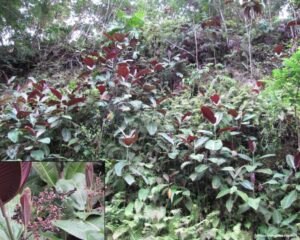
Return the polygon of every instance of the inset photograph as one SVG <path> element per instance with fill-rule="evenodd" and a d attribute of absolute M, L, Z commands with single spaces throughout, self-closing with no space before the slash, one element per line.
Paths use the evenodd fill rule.
<path fill-rule="evenodd" d="M 0 219 L 0 240 L 59 240 L 100 240 L 104 239 L 104 170 L 101 163 L 86 163 L 82 162 L 64 163 L 11 162 L 7 163 L 0 163 L 0 204 L 1 208 Z"/>

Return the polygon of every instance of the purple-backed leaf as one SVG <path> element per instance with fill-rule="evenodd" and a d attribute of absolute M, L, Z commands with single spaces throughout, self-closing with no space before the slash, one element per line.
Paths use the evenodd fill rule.
<path fill-rule="evenodd" d="M 21 179 L 21 184 L 20 189 L 22 189 L 29 175 L 31 169 L 32 163 L 30 162 L 22 162 L 21 165 L 22 176 Z"/>
<path fill-rule="evenodd" d="M 4 162 L 0 163 L 0 198 L 4 204 L 6 203 L 16 196 L 22 188 L 29 174 L 31 166 L 31 162 L 15 162 L 3 163 Z"/>
<path fill-rule="evenodd" d="M 195 136 L 189 135 L 187 139 L 187 142 L 190 142 L 188 143 L 192 142 L 198 138 Z"/>
<path fill-rule="evenodd" d="M 85 63 L 87 66 L 92 67 L 96 64 L 96 62 L 93 58 L 87 57 L 82 60 L 84 64 Z"/>
<path fill-rule="evenodd" d="M 188 117 L 192 115 L 192 111 L 191 113 L 190 111 L 186 113 L 182 116 L 181 120 L 182 122 Z"/>
<path fill-rule="evenodd" d="M 130 134 L 129 135 L 125 135 L 120 138 L 126 146 L 130 146 L 135 143 L 138 139 L 138 134 L 136 130 L 132 130 Z"/>
<path fill-rule="evenodd" d="M 129 68 L 127 63 L 122 63 L 118 64 L 117 70 L 117 74 L 120 76 L 124 77 L 126 79 L 128 77 L 129 73 L 130 73 Z"/>
<path fill-rule="evenodd" d="M 293 27 L 297 25 L 300 25 L 300 20 L 293 20 L 287 23 L 287 28 Z"/>
<path fill-rule="evenodd" d="M 85 102 L 85 98 L 83 97 L 79 97 L 81 98 L 74 98 L 68 101 L 66 105 L 71 106 L 77 104 L 81 102 Z"/>
<path fill-rule="evenodd" d="M 222 128 L 218 130 L 218 133 L 226 132 L 227 131 L 231 131 L 229 132 L 233 131 L 237 131 L 238 129 L 238 127 L 224 127 L 226 128 Z"/>
<path fill-rule="evenodd" d="M 31 127 L 31 126 L 27 125 L 23 128 L 30 132 L 34 137 L 36 134 L 35 130 Z"/>
<path fill-rule="evenodd" d="M 218 105 L 220 101 L 220 96 L 216 94 L 210 97 L 210 98 L 212 102 L 216 105 Z"/>
<path fill-rule="evenodd" d="M 57 90 L 51 87 L 50 88 L 51 92 L 59 99 L 61 100 L 62 98 L 62 94 Z"/>
<path fill-rule="evenodd" d="M 152 71 L 149 69 L 141 69 L 143 70 L 139 70 L 136 75 L 136 78 L 138 78 L 145 75 L 150 74 Z"/>
<path fill-rule="evenodd" d="M 217 119 L 216 118 L 213 112 L 209 107 L 203 106 L 201 107 L 201 111 L 204 117 L 212 123 L 215 124 Z"/>
<path fill-rule="evenodd" d="M 299 152 L 295 154 L 294 157 L 294 164 L 296 169 L 300 167 L 300 152 Z"/>
<path fill-rule="evenodd" d="M 25 118 L 31 114 L 31 112 L 25 111 L 19 111 L 17 114 L 17 118 L 21 119 L 24 118 Z"/>
<path fill-rule="evenodd" d="M 97 86 L 97 88 L 101 95 L 102 94 L 105 92 L 106 88 L 106 86 L 104 85 L 101 85 Z"/>
<path fill-rule="evenodd" d="M 228 111 L 228 115 L 229 113 L 232 117 L 236 118 L 238 116 L 238 112 L 234 109 L 229 109 Z"/>

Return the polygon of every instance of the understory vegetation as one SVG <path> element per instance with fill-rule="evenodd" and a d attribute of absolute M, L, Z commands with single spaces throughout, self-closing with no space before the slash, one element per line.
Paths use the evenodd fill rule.
<path fill-rule="evenodd" d="M 1 180 L 0 187 L 1 191 L 0 195 L 1 203 L 0 228 L 0 236 L 2 240 L 45 239 L 84 239 L 99 240 L 104 239 L 104 189 L 103 168 L 100 164 L 83 162 L 58 164 L 51 162 L 45 163 L 17 162 L 3 163 L 0 163 L 0 172 Z"/>
<path fill-rule="evenodd" d="M 64 29 L 64 34 L 53 33 L 54 40 L 47 35 L 53 26 L 53 22 L 44 20 L 40 42 L 41 50 L 34 54 L 26 69 L 22 69 L 23 58 L 4 59 L 0 64 L 3 82 L 0 86 L 2 93 L 0 100 L 0 160 L 5 161 L 55 161 L 58 165 L 63 161 L 105 161 L 105 227 L 106 239 L 237 239 L 299 239 L 300 225 L 300 112 L 300 90 L 299 1 L 261 0 L 238 1 L 228 0 L 159 1 L 120 1 L 114 0 L 97 4 L 92 1 L 78 1 L 72 6 L 74 11 L 93 16 L 98 13 L 101 17 L 91 23 L 78 23 L 81 28 L 81 36 L 71 44 L 68 40 L 73 30 Z M 16 44 L 2 47 L 2 52 L 26 48 Z M 54 12 L 61 7 L 60 2 L 52 5 L 47 1 Z M 30 48 L 35 42 L 32 38 L 26 46 Z M 14 34 L 23 34 L 20 30 Z"/>

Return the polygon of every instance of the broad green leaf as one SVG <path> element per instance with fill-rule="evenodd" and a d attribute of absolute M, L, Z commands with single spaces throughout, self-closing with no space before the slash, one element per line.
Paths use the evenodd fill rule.
<path fill-rule="evenodd" d="M 51 139 L 47 137 L 48 138 L 44 138 L 37 140 L 40 142 L 46 144 L 50 144 L 51 140 Z"/>
<path fill-rule="evenodd" d="M 275 224 L 280 224 L 282 220 L 282 216 L 278 210 L 276 209 L 275 209 L 272 215 L 272 219 Z"/>
<path fill-rule="evenodd" d="M 245 193 L 239 190 L 237 190 L 237 195 L 240 196 L 246 203 L 248 200 L 248 195 Z"/>
<path fill-rule="evenodd" d="M 51 117 L 47 120 L 49 124 L 50 124 L 58 120 L 60 117 L 56 116 L 52 116 L 54 117 Z"/>
<path fill-rule="evenodd" d="M 182 170 L 187 166 L 192 164 L 194 162 L 190 161 L 185 161 L 185 162 L 181 164 L 181 168 Z"/>
<path fill-rule="evenodd" d="M 85 221 L 86 220 L 90 217 L 93 216 L 101 216 L 104 214 L 99 211 L 95 210 L 90 210 L 92 211 L 77 211 L 73 213 L 77 216 L 75 217 L 79 217 L 78 218 Z"/>
<path fill-rule="evenodd" d="M 247 180 L 243 180 L 240 184 L 245 188 L 249 190 L 253 190 L 254 188 L 253 184 L 249 181 Z"/>
<path fill-rule="evenodd" d="M 272 216 L 272 212 L 269 211 L 266 207 L 260 206 L 259 206 L 258 210 L 262 215 L 263 213 L 264 218 L 266 222 L 269 222 Z"/>
<path fill-rule="evenodd" d="M 297 199 L 297 192 L 298 191 L 294 190 L 292 191 L 281 200 L 281 207 L 284 209 L 286 209 L 290 207 Z"/>
<path fill-rule="evenodd" d="M 40 150 L 33 150 L 35 151 L 31 151 L 30 156 L 35 160 L 39 161 L 43 160 L 45 156 L 44 151 Z"/>
<path fill-rule="evenodd" d="M 266 174 L 268 175 L 271 175 L 273 173 L 271 169 L 265 168 L 263 169 L 258 169 L 254 172 Z"/>
<path fill-rule="evenodd" d="M 12 200 L 5 204 L 6 215 L 10 218 L 14 216 L 15 214 L 14 210 L 15 210 L 17 204 L 20 204 L 20 195 L 15 196 Z M 2 211 L 0 211 L 0 239 L 3 240 L 10 240 L 9 234 L 7 230 L 7 227 L 6 222 L 2 214 Z M 12 232 L 15 239 L 17 240 L 21 239 L 21 236 L 23 232 L 23 225 L 18 223 L 15 221 L 11 220 L 11 222 Z"/>
<path fill-rule="evenodd" d="M 294 161 L 294 156 L 291 155 L 287 155 L 286 157 L 286 161 L 289 167 L 293 169 L 296 169 Z"/>
<path fill-rule="evenodd" d="M 230 193 L 230 189 L 228 188 L 221 190 L 216 197 L 216 199 L 218 199 Z"/>
<path fill-rule="evenodd" d="M 155 186 L 151 189 L 151 193 L 154 194 L 160 193 L 161 191 L 167 187 L 168 187 L 168 184 L 159 184 Z"/>
<path fill-rule="evenodd" d="M 153 121 L 151 122 L 147 124 L 146 123 L 146 128 L 150 136 L 151 134 L 151 136 L 155 135 L 156 131 L 157 133 L 157 124 Z"/>
<path fill-rule="evenodd" d="M 248 196 L 248 200 L 247 202 L 249 206 L 255 210 L 257 210 L 259 206 L 260 202 L 261 199 L 259 198 L 254 198 L 256 199 L 249 197 Z"/>
<path fill-rule="evenodd" d="M 216 176 L 214 176 L 212 180 L 212 185 L 213 189 L 218 189 L 221 185 L 221 181 L 220 177 Z"/>
<path fill-rule="evenodd" d="M 8 132 L 8 135 L 7 135 L 10 140 L 14 143 L 17 143 L 19 139 L 19 131 L 17 129 L 13 129 L 15 130 L 10 130 L 12 131 Z"/>
<path fill-rule="evenodd" d="M 219 166 L 226 162 L 226 159 L 224 158 L 208 158 L 209 161 L 218 165 Z"/>
<path fill-rule="evenodd" d="M 133 202 L 130 203 L 126 206 L 124 214 L 126 215 L 124 216 L 128 216 L 127 217 L 133 214 L 134 206 Z"/>
<path fill-rule="evenodd" d="M 221 140 L 210 140 L 206 142 L 205 147 L 207 149 L 213 151 L 217 151 L 221 149 L 223 145 Z"/>
<path fill-rule="evenodd" d="M 119 176 L 123 175 L 122 174 L 122 171 L 124 167 L 128 165 L 127 161 L 118 161 L 120 162 L 116 163 L 114 167 L 116 175 Z"/>
<path fill-rule="evenodd" d="M 278 184 L 278 182 L 276 180 L 272 179 L 268 181 L 264 184 L 272 184 L 270 185 L 274 184 Z"/>
<path fill-rule="evenodd" d="M 58 240 L 62 240 L 61 238 L 56 235 L 57 234 L 52 232 L 46 231 L 48 232 L 39 232 L 40 239 L 45 239 Z M 28 238 L 31 240 L 32 240 L 32 238 Z"/>
<path fill-rule="evenodd" d="M 80 140 L 77 138 L 73 138 L 69 141 L 68 146 L 70 146 L 78 142 Z"/>
<path fill-rule="evenodd" d="M 134 205 L 135 211 L 138 213 L 142 210 L 144 203 L 138 199 L 136 199 Z"/>
<path fill-rule="evenodd" d="M 203 154 L 192 154 L 191 153 L 190 158 L 199 162 L 201 162 L 203 160 L 204 156 Z"/>
<path fill-rule="evenodd" d="M 248 206 L 247 202 L 244 203 L 239 205 L 239 209 L 237 213 L 240 214 L 242 214 L 246 212 L 250 209 L 249 204 Z"/>
<path fill-rule="evenodd" d="M 204 133 L 202 134 L 213 136 L 214 135 L 213 132 L 205 130 L 200 130 L 197 132 L 202 133 Z"/>
<path fill-rule="evenodd" d="M 79 219 L 65 220 L 57 220 L 53 222 L 55 226 L 76 237 L 83 240 L 87 240 L 87 234 L 91 234 L 93 231 L 93 235 L 98 237 L 97 238 L 93 238 L 93 240 L 104 239 L 104 222 L 103 217 L 92 217 L 94 218 L 90 218 L 86 221 L 84 221 Z"/>
<path fill-rule="evenodd" d="M 64 143 L 65 142 L 69 142 L 71 138 L 72 137 L 71 132 L 69 129 L 65 128 L 62 129 L 62 135 Z"/>
<path fill-rule="evenodd" d="M 237 187 L 236 186 L 232 186 L 230 189 L 230 194 L 232 194 L 236 192 L 237 192 Z"/>
<path fill-rule="evenodd" d="M 251 162 L 252 160 L 250 157 L 244 154 L 238 154 L 238 157 L 244 160 L 249 161 Z"/>
<path fill-rule="evenodd" d="M 197 173 L 193 173 L 188 177 L 193 181 L 195 181 L 197 179 L 198 175 Z"/>
<path fill-rule="evenodd" d="M 233 167 L 229 166 L 227 167 L 225 167 L 220 170 L 225 171 L 234 172 L 235 170 Z"/>
<path fill-rule="evenodd" d="M 257 165 L 245 165 L 245 170 L 246 168 L 247 172 L 252 173 L 250 172 L 254 172 L 257 167 Z"/>
<path fill-rule="evenodd" d="M 196 149 L 202 146 L 203 144 L 209 140 L 209 138 L 207 137 L 202 137 L 198 139 L 194 142 L 194 148 Z"/>
<path fill-rule="evenodd" d="M 141 109 L 141 108 L 143 104 L 140 100 L 132 100 L 134 101 L 130 101 L 129 104 L 135 109 L 133 110 L 137 110 Z"/>
<path fill-rule="evenodd" d="M 233 207 L 234 200 L 233 200 L 231 196 L 226 202 L 226 204 L 225 204 L 228 211 L 229 212 L 231 212 Z"/>
<path fill-rule="evenodd" d="M 138 195 L 139 200 L 144 201 L 146 200 L 150 192 L 150 190 L 148 189 L 143 188 L 139 190 Z"/>
<path fill-rule="evenodd" d="M 123 226 L 121 227 L 116 229 L 113 234 L 112 237 L 113 240 L 123 239 L 125 238 L 119 238 L 121 237 L 125 234 L 128 233 L 129 229 L 127 226 Z"/>
<path fill-rule="evenodd" d="M 86 162 L 73 162 L 71 163 L 65 163 L 64 170 L 64 175 L 65 179 L 70 179 L 77 173 L 84 173 L 85 169 Z"/>
<path fill-rule="evenodd" d="M 265 155 L 264 155 L 258 158 L 259 159 L 263 159 L 277 156 L 274 154 L 267 154 Z"/>
<path fill-rule="evenodd" d="M 198 165 L 195 169 L 195 172 L 200 173 L 201 173 L 208 169 L 208 166 L 204 164 L 202 164 Z"/>
<path fill-rule="evenodd" d="M 32 166 L 42 180 L 49 185 L 49 186 L 54 187 L 58 179 L 59 175 L 58 170 L 57 172 L 56 164 L 53 162 L 44 162 L 42 163 L 34 162 Z"/>
<path fill-rule="evenodd" d="M 189 190 L 186 190 L 182 192 L 183 197 L 184 196 L 188 196 L 189 197 L 191 193 L 190 192 Z"/>
<path fill-rule="evenodd" d="M 217 126 L 221 121 L 223 117 L 223 113 L 221 112 L 217 112 L 216 114 L 215 112 L 216 122 L 214 125 Z"/>
<path fill-rule="evenodd" d="M 127 183 L 128 185 L 132 185 L 135 181 L 134 177 L 130 174 L 126 174 L 124 177 L 124 179 Z"/>
<path fill-rule="evenodd" d="M 159 133 L 160 137 L 161 136 L 166 140 L 173 145 L 175 144 L 174 141 L 168 134 L 164 133 Z"/>
<path fill-rule="evenodd" d="M 291 224 L 289 223 L 291 223 L 295 220 L 297 219 L 298 215 L 298 213 L 295 214 L 289 217 L 281 222 L 281 226 L 286 226 Z"/>
<path fill-rule="evenodd" d="M 144 211 L 144 217 L 147 219 L 154 221 L 158 221 L 163 219 L 166 215 L 166 208 L 164 207 L 158 207 L 146 205 Z"/>
<path fill-rule="evenodd" d="M 168 157 L 172 159 L 174 159 L 178 156 L 179 152 L 180 151 L 175 150 L 175 151 L 168 153 Z"/>
<path fill-rule="evenodd" d="M 72 206 L 78 210 L 82 211 L 85 210 L 87 198 L 85 174 L 81 173 L 76 173 L 73 177 L 72 179 L 60 179 L 56 184 L 56 190 L 61 193 L 66 193 L 70 191 L 76 190 L 73 194 L 68 197 L 67 199 L 71 201 Z"/>

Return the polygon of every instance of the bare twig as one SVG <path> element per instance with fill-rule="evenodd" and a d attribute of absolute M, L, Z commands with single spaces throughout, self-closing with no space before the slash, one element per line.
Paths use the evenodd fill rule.
<path fill-rule="evenodd" d="M 168 40 L 166 40 L 166 42 L 181 50 L 185 51 L 185 52 L 194 57 L 194 54 L 183 48 L 179 46 L 174 43 L 173 43 Z"/>
<path fill-rule="evenodd" d="M 195 55 L 196 63 L 196 68 L 199 69 L 199 65 L 198 52 L 198 46 L 197 35 L 195 22 L 193 19 L 194 31 L 194 38 L 196 51 Z"/>

